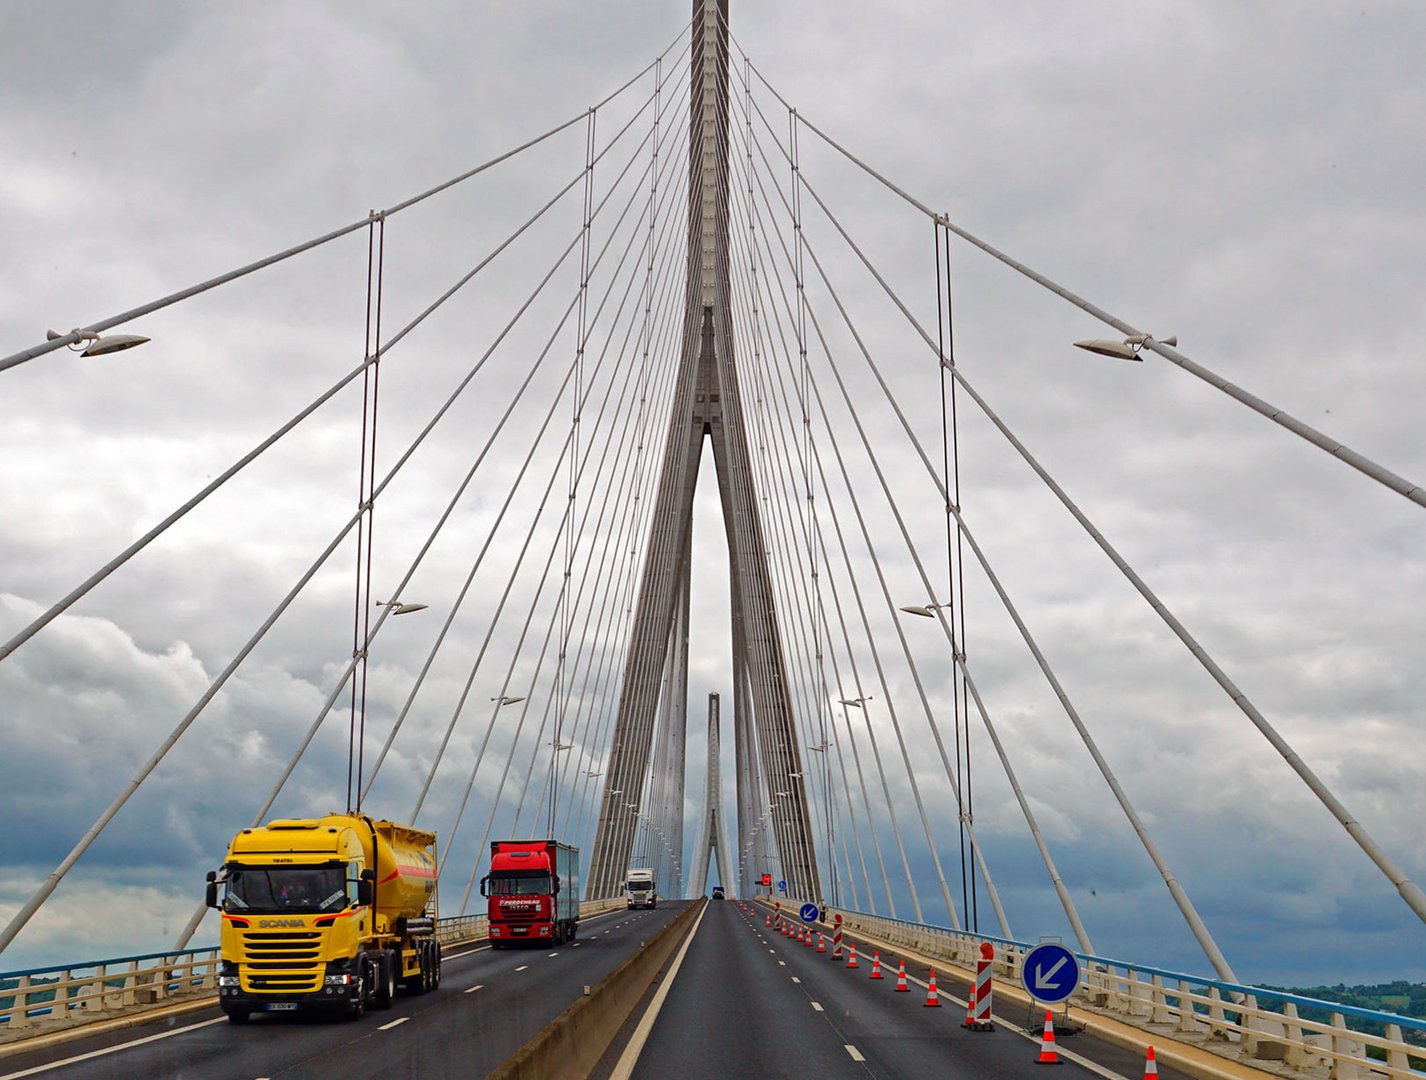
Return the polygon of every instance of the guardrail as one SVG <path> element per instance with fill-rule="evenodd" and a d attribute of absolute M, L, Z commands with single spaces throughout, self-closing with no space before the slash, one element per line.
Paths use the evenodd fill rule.
<path fill-rule="evenodd" d="M 184 1001 L 197 1001 L 215 994 L 214 979 L 219 960 L 217 946 L 163 953 L 152 953 L 73 963 L 61 966 L 0 972 L 0 1043 L 36 1034 L 39 1021 L 47 1032 L 61 1026 L 92 1022 L 124 1013 Z M 488 920 L 484 914 L 438 919 L 434 936 L 444 945 L 483 940 L 488 936 Z M 590 917 L 624 905 L 624 899 L 581 902 L 581 917 Z"/>
<path fill-rule="evenodd" d="M 1091 1011 L 1109 1014 L 1134 1026 L 1198 1045 L 1228 1058 L 1249 1059 L 1255 1063 L 1279 1063 L 1294 1070 L 1325 1070 L 1330 1080 L 1357 1080 L 1368 1075 L 1420 1080 L 1426 1067 L 1426 1020 L 1353 1007 L 1274 990 L 1232 983 L 1075 951 L 1084 977 L 1070 1003 Z M 974 972 L 982 941 L 995 944 L 994 975 L 1023 985 L 1023 958 L 1036 944 L 829 907 L 828 918 L 840 912 L 846 934 L 862 933 Z M 1327 1012 L 1331 1020 L 1323 1021 L 1301 1016 L 1302 1009 Z M 794 919 L 801 901 L 783 901 Z M 1360 1028 L 1367 1023 L 1383 1028 L 1384 1035 Z M 1406 1042 L 1406 1031 L 1412 1032 L 1416 1041 Z"/>

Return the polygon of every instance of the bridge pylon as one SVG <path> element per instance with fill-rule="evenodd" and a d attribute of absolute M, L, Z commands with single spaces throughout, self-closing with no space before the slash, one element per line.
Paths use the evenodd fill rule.
<path fill-rule="evenodd" d="M 679 370 L 596 831 L 586 879 L 589 899 L 613 896 L 621 890 L 642 809 L 662 686 L 686 682 L 687 654 L 675 647 L 688 601 L 692 508 L 704 441 L 712 444 L 730 556 L 735 735 L 739 751 L 739 852 L 757 843 L 768 818 L 781 874 L 793 896 L 816 897 L 822 894 L 784 655 L 747 437 L 735 357 L 729 260 L 728 151 L 728 0 L 694 0 L 691 55 L 689 243 L 684 328 Z M 676 775 L 656 779 L 663 802 L 683 803 L 681 761 Z M 686 724 L 686 710 L 680 705 L 665 705 L 663 724 Z M 659 768 L 673 771 L 666 752 Z M 761 790 L 773 797 L 765 812 Z M 666 678 L 672 650 L 673 679 Z"/>

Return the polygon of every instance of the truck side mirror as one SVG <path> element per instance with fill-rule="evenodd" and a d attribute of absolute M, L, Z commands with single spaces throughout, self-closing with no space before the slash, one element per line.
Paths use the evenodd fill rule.
<path fill-rule="evenodd" d="M 486 897 L 487 893 L 486 888 L 488 880 L 488 876 L 480 878 L 479 887 L 479 892 L 482 897 Z"/>
<path fill-rule="evenodd" d="M 216 873 L 215 871 L 208 871 L 206 875 L 205 903 L 208 908 L 218 908 Z"/>
<path fill-rule="evenodd" d="M 374 892 L 375 872 L 370 869 L 365 869 L 361 873 L 358 883 L 358 889 L 357 900 L 359 906 L 372 906 L 374 899 Z"/>
<path fill-rule="evenodd" d="M 561 879 L 557 874 L 553 879 L 553 893 L 557 895 L 561 889 Z"/>

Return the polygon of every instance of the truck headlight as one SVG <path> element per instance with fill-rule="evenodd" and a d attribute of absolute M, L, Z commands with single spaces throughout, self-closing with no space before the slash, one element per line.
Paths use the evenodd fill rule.
<path fill-rule="evenodd" d="M 349 974 L 329 974 L 325 976 L 324 983 L 329 986 L 339 985 L 343 986 L 350 985 L 354 978 Z"/>
<path fill-rule="evenodd" d="M 216 982 L 218 987 L 237 987 L 240 983 L 240 977 L 233 975 L 218 975 Z"/>

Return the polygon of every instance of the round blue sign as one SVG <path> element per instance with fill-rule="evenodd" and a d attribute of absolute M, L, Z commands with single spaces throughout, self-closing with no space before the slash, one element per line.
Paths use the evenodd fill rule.
<path fill-rule="evenodd" d="M 819 916 L 819 909 L 817 905 L 809 902 L 801 906 L 799 913 L 801 920 L 807 923 L 812 923 L 817 921 Z"/>
<path fill-rule="evenodd" d="M 787 882 L 784 880 L 780 880 L 778 883 L 778 890 L 786 894 L 787 890 Z"/>
<path fill-rule="evenodd" d="M 1025 957 L 1022 970 L 1022 979 L 1025 987 L 1036 1000 L 1049 1005 L 1067 1000 L 1079 985 L 1081 973 L 1078 961 L 1074 954 L 1064 946 L 1056 943 L 1044 943 L 1031 950 Z"/>

